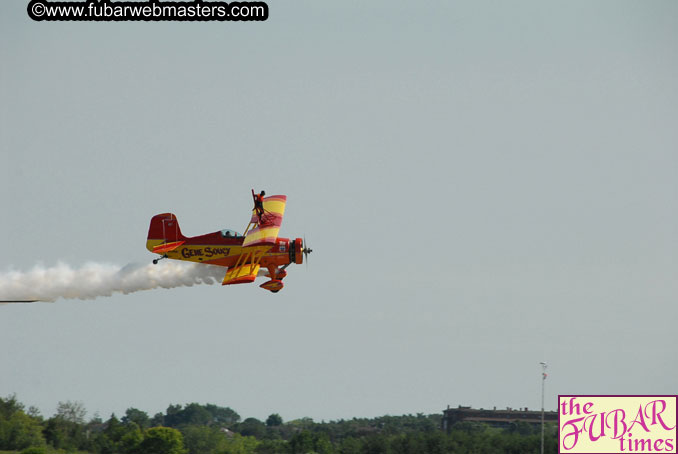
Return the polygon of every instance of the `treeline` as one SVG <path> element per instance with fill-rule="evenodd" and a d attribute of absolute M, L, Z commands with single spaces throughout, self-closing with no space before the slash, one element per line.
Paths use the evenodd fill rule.
<path fill-rule="evenodd" d="M 210 404 L 170 405 L 165 412 L 151 416 L 139 409 L 129 408 L 121 418 L 113 414 L 105 421 L 97 416 L 87 421 L 85 407 L 79 402 L 60 402 L 55 415 L 45 420 L 34 407 L 27 408 L 13 396 L 0 400 L 0 450 L 25 454 L 75 453 L 112 454 L 360 454 L 529 453 L 540 453 L 541 430 L 524 423 L 514 424 L 503 430 L 476 423 L 458 423 L 448 433 L 441 430 L 441 415 L 411 415 L 318 422 L 306 418 L 285 422 L 279 414 L 271 414 L 264 422 L 252 417 L 244 420 L 233 409 Z M 557 453 L 556 426 L 546 426 L 545 453 Z"/>

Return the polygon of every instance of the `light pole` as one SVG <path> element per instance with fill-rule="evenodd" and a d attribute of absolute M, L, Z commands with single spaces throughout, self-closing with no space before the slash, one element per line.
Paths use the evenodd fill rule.
<path fill-rule="evenodd" d="M 545 380 L 547 376 L 546 372 L 547 364 L 544 362 L 540 362 L 542 369 L 541 404 L 541 454 L 544 454 L 544 394 Z"/>

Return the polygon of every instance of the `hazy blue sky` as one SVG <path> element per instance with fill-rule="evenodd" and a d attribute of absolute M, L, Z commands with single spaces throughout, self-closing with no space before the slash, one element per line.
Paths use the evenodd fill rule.
<path fill-rule="evenodd" d="M 268 21 L 244 23 L 38 23 L 28 19 L 25 0 L 0 2 L 0 192 L 2 249 L 0 271 L 31 269 L 35 265 L 149 262 L 154 256 L 144 249 L 149 220 L 156 213 L 174 211 L 186 235 L 196 235 L 227 227 L 243 230 L 249 218 L 251 187 L 289 196 L 281 237 L 306 236 L 314 251 L 309 266 L 291 266 L 284 291 L 274 295 L 253 285 L 228 287 L 218 285 L 143 292 L 101 299 L 0 307 L 0 397 L 15 393 L 20 401 L 53 415 L 58 401 L 76 400 L 103 417 L 133 406 L 153 414 L 173 403 L 206 402 L 232 407 L 243 416 L 324 419 L 440 411 L 448 405 L 540 407 L 540 361 L 548 361 L 547 408 L 555 410 L 558 393 L 648 394 L 677 392 L 676 333 L 678 285 L 678 3 L 670 1 L 359 2 L 271 1 Z"/>

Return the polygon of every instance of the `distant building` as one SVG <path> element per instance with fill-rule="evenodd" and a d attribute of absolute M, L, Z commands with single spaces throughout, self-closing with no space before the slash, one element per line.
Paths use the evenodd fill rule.
<path fill-rule="evenodd" d="M 460 406 L 456 408 L 449 407 L 443 411 L 442 428 L 447 431 L 457 422 L 478 422 L 487 424 L 493 427 L 507 427 L 512 423 L 519 422 L 523 422 L 531 424 L 541 424 L 541 410 L 531 411 L 526 408 L 517 409 L 507 408 L 504 410 L 490 409 L 476 409 Z M 544 422 L 558 422 L 558 413 L 551 411 L 544 411 Z"/>

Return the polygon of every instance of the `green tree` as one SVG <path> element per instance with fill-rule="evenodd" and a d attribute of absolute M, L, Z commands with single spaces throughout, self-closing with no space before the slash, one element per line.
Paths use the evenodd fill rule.
<path fill-rule="evenodd" d="M 324 434 L 316 434 L 314 437 L 314 452 L 321 454 L 330 454 L 334 451 L 333 446 L 329 439 L 328 435 Z"/>
<path fill-rule="evenodd" d="M 104 434 L 109 438 L 114 441 L 120 441 L 125 432 L 124 426 L 113 413 L 106 423 L 105 422 Z"/>
<path fill-rule="evenodd" d="M 181 424 L 194 425 L 209 425 L 212 421 L 212 416 L 210 412 L 203 406 L 197 403 L 192 403 L 186 405 L 184 409 L 180 412 L 181 418 Z"/>
<path fill-rule="evenodd" d="M 353 437 L 347 437 L 340 442 L 338 448 L 338 452 L 341 454 L 360 454 L 361 450 L 362 444 L 360 440 Z"/>
<path fill-rule="evenodd" d="M 63 449 L 69 451 L 75 451 L 82 448 L 87 444 L 86 433 L 84 425 L 64 419 L 58 415 L 51 418 L 46 421 L 43 430 L 44 436 L 47 442 L 57 449 Z"/>
<path fill-rule="evenodd" d="M 314 434 L 306 430 L 304 430 L 293 436 L 289 443 L 289 451 L 293 454 L 304 454 L 313 452 L 320 454 L 331 454 L 333 451 L 333 447 L 326 434 Z"/>
<path fill-rule="evenodd" d="M 363 446 L 362 453 L 367 454 L 390 454 L 393 452 L 390 447 L 389 438 L 383 435 L 373 435 L 365 438 Z"/>
<path fill-rule="evenodd" d="M 170 427 L 177 427 L 185 425 L 207 425 L 213 422 L 214 419 L 212 414 L 206 407 L 196 403 L 187 404 L 183 409 L 180 405 L 175 406 L 170 405 L 165 416 L 164 421 L 165 424 Z"/>
<path fill-rule="evenodd" d="M 45 454 L 47 453 L 46 448 L 45 446 L 32 446 L 22 450 L 20 454 Z"/>
<path fill-rule="evenodd" d="M 302 430 L 311 430 L 316 424 L 312 418 L 306 417 L 290 421 L 287 424 L 297 429 Z"/>
<path fill-rule="evenodd" d="M 269 416 L 266 421 L 266 426 L 269 427 L 275 427 L 279 426 L 283 424 L 283 420 L 281 416 L 279 414 L 275 413 L 270 415 Z"/>
<path fill-rule="evenodd" d="M 309 452 L 313 451 L 313 434 L 307 430 L 303 430 L 291 438 L 289 445 L 290 449 L 290 453 L 295 454 L 305 454 Z"/>
<path fill-rule="evenodd" d="M 240 415 L 232 409 L 228 407 L 221 407 L 211 404 L 206 404 L 205 408 L 212 416 L 212 421 L 216 424 L 222 426 L 230 426 L 239 422 L 240 420 Z"/>
<path fill-rule="evenodd" d="M 9 419 L 12 415 L 18 411 L 24 411 L 24 405 L 19 402 L 16 398 L 16 394 L 12 394 L 4 399 L 0 397 L 0 419 Z"/>
<path fill-rule="evenodd" d="M 169 427 L 174 427 L 180 424 L 182 407 L 181 405 L 174 405 L 170 404 L 167 409 L 165 414 L 163 418 L 163 424 Z"/>
<path fill-rule="evenodd" d="M 55 416 L 67 422 L 78 424 L 84 424 L 86 414 L 86 410 L 83 403 L 75 401 L 69 401 L 63 402 L 59 401 L 57 408 L 57 412 Z"/>
<path fill-rule="evenodd" d="M 39 447 L 45 445 L 45 440 L 42 434 L 42 429 L 40 421 L 27 415 L 21 410 L 17 410 L 8 418 L 0 418 L 0 449 L 9 450 L 21 450 L 30 447 Z"/>
<path fill-rule="evenodd" d="M 125 432 L 118 443 L 120 452 L 127 454 L 134 454 L 138 452 L 142 442 L 143 442 L 144 438 L 141 428 L 135 422 L 131 422 L 125 425 Z"/>
<path fill-rule="evenodd" d="M 143 438 L 143 434 L 140 428 L 136 423 L 132 422 L 125 424 L 121 423 L 113 413 L 108 421 L 103 425 L 104 427 L 94 438 L 91 442 L 91 447 L 90 449 L 100 454 L 108 454 L 131 453 L 137 452 Z"/>
<path fill-rule="evenodd" d="M 152 427 L 161 426 L 165 425 L 165 417 L 163 413 L 157 412 L 153 417 L 150 422 L 150 426 Z"/>
<path fill-rule="evenodd" d="M 429 454 L 442 454 L 446 452 L 446 438 L 445 434 L 441 431 L 427 433 L 425 439 L 425 452 Z"/>
<path fill-rule="evenodd" d="M 257 438 L 263 438 L 266 433 L 266 427 L 264 423 L 259 420 L 255 418 L 247 418 L 241 423 L 237 425 L 236 429 L 241 435 L 246 436 L 253 436 Z"/>
<path fill-rule="evenodd" d="M 139 446 L 139 451 L 144 454 L 186 454 L 186 449 L 184 448 L 183 437 L 180 431 L 167 427 L 155 427 L 145 430 L 143 440 Z"/>
<path fill-rule="evenodd" d="M 255 438 L 250 436 L 242 436 L 236 433 L 231 438 L 227 438 L 226 449 L 223 454 L 252 454 L 256 453 L 256 450 L 259 445 L 259 441 Z"/>
<path fill-rule="evenodd" d="M 150 427 L 151 423 L 150 418 L 146 412 L 139 410 L 135 408 L 127 408 L 125 415 L 122 419 L 122 422 L 126 424 L 132 422 L 137 424 L 142 431 Z"/>
<path fill-rule="evenodd" d="M 273 454 L 286 453 L 288 450 L 287 446 L 287 442 L 283 440 L 276 440 L 266 439 L 268 440 L 263 440 L 257 445 L 256 450 L 256 454 Z"/>
<path fill-rule="evenodd" d="M 184 444 L 189 454 L 215 454 L 224 452 L 227 447 L 227 440 L 226 436 L 219 428 L 212 426 L 186 426 L 181 429 L 184 439 Z"/>

